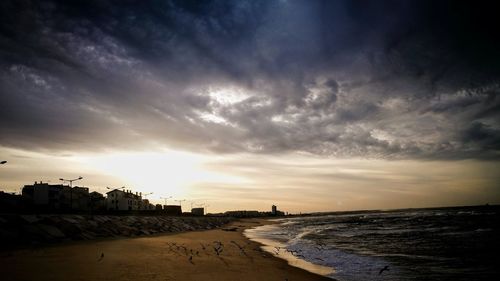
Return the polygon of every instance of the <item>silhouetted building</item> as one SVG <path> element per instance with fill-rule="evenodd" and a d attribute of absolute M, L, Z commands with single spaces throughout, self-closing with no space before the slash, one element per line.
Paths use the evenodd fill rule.
<path fill-rule="evenodd" d="M 272 209 L 270 215 L 273 216 L 284 216 L 285 213 L 281 211 L 278 210 L 276 205 L 272 205 Z"/>
<path fill-rule="evenodd" d="M 260 217 L 264 215 L 264 214 L 258 211 L 252 210 L 240 210 L 236 211 L 228 211 L 224 213 L 224 215 L 232 217 L 242 218 L 245 217 Z"/>
<path fill-rule="evenodd" d="M 107 205 L 107 210 L 117 210 L 124 211 L 139 210 L 142 203 L 142 198 L 138 193 L 134 194 L 129 190 L 122 191 L 124 190 L 114 189 L 114 190 L 107 192 L 107 199 L 106 197 Z"/>
<path fill-rule="evenodd" d="M 14 212 L 22 210 L 23 208 L 22 196 L 20 195 L 13 194 L 0 191 L 0 211 L 3 212 Z"/>
<path fill-rule="evenodd" d="M 62 210 L 72 210 L 85 211 L 89 210 L 90 202 L 89 189 L 85 187 L 77 187 L 79 186 L 72 187 L 64 185 L 63 184 L 61 196 L 61 202 L 60 200 Z"/>
<path fill-rule="evenodd" d="M 164 205 L 164 209 L 163 207 L 164 212 L 168 215 L 182 215 L 182 209 L 180 205 Z"/>
<path fill-rule="evenodd" d="M 25 185 L 22 190 L 22 194 L 23 200 L 27 206 L 38 210 L 59 211 L 85 211 L 89 209 L 89 195 L 88 188 L 84 187 L 72 187 L 65 185 L 58 184 L 56 185 L 49 185 L 48 183 L 36 182 L 32 185 Z"/>
<path fill-rule="evenodd" d="M 160 204 L 156 204 L 155 206 L 155 210 L 160 211 L 163 209 L 162 205 Z"/>
<path fill-rule="evenodd" d="M 155 206 L 154 205 L 150 203 L 148 199 L 142 199 L 139 209 L 140 210 L 154 210 L 155 208 Z"/>
<path fill-rule="evenodd" d="M 52 210 L 61 209 L 61 205 L 60 201 L 62 192 L 63 185 L 50 185 L 47 183 L 39 182 L 41 183 L 36 182 L 32 185 L 25 185 L 22 190 L 22 195 L 23 199 L 29 207 L 46 210 Z"/>
<path fill-rule="evenodd" d="M 103 194 L 95 191 L 90 193 L 89 192 L 90 202 L 90 209 L 96 211 L 102 211 L 106 210 L 106 199 Z"/>
<path fill-rule="evenodd" d="M 193 215 L 200 216 L 204 216 L 204 208 L 200 207 L 201 208 L 192 208 L 191 210 L 191 214 Z"/>

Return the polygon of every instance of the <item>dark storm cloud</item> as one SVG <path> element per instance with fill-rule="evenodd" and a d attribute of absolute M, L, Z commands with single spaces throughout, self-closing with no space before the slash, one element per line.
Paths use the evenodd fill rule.
<path fill-rule="evenodd" d="M 288 151 L 301 151 L 343 157 L 422 158 L 498 158 L 500 56 L 496 53 L 500 46 L 494 9 L 486 4 L 454 1 L 243 1 L 2 1 L 0 8 L 0 103 L 0 141 L 3 146 L 54 150 L 141 149 L 164 145 L 192 150 L 226 152 L 278 153 Z"/>

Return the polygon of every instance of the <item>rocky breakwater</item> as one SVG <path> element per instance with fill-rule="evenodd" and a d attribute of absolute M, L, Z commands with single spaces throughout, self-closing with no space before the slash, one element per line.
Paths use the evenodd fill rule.
<path fill-rule="evenodd" d="M 179 217 L 157 216 L 122 216 L 100 215 L 89 216 L 75 215 L 0 215 L 0 249 L 6 249 L 22 247 L 27 247 L 66 241 L 87 240 L 99 238 L 114 237 L 131 237 L 148 235 L 160 233 L 170 233 L 199 230 L 206 230 L 219 227 L 230 222 L 231 218 L 221 217 Z"/>

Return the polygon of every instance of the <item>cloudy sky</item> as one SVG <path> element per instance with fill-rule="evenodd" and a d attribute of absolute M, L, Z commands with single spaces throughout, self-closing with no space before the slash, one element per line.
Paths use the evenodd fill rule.
<path fill-rule="evenodd" d="M 161 196 L 210 204 L 209 211 L 236 209 L 269 209 L 272 203 L 291 212 L 437 206 L 500 203 L 500 51 L 499 20 L 492 5 L 475 1 L 77 1 L 23 1 L 0 1 L 0 160 L 9 161 L 0 167 L 0 190 L 18 191 L 22 185 L 41 180 L 56 183 L 59 178 L 85 177 L 78 183 L 99 191 L 124 185 L 136 191 L 153 192 L 149 198 L 162 203 Z"/>

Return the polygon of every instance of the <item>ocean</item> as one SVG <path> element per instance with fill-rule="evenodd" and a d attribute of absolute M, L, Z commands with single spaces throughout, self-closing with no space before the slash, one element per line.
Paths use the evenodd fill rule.
<path fill-rule="evenodd" d="M 246 230 L 245 235 L 253 240 L 264 244 L 263 248 L 274 255 L 287 260 L 292 265 L 342 281 L 391 280 L 496 280 L 500 271 L 500 206 L 483 206 L 481 207 L 468 207 L 374 211 L 347 212 L 278 219 L 276 224 L 262 226 Z"/>

